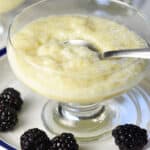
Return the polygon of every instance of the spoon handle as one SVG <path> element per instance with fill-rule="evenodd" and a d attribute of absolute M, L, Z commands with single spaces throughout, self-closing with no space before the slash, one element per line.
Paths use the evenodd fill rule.
<path fill-rule="evenodd" d="M 122 50 L 110 51 L 104 52 L 103 57 L 104 58 L 117 58 L 124 57 L 133 58 L 137 58 L 150 59 L 150 48 L 142 48 L 140 49 L 130 49 Z"/>

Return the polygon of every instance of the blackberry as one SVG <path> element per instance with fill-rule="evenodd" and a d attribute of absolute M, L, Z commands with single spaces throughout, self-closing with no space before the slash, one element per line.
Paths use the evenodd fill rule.
<path fill-rule="evenodd" d="M 51 143 L 48 137 L 45 132 L 37 128 L 32 128 L 34 129 L 30 129 L 23 134 L 20 139 L 21 149 L 24 150 L 49 150 L 49 149 L 51 145 Z"/>
<path fill-rule="evenodd" d="M 20 110 L 23 103 L 23 100 L 22 100 L 19 92 L 12 88 L 8 88 L 4 90 L 0 95 L 0 105 L 4 105 L 3 104 L 11 107 L 18 111 L 19 110 Z"/>
<path fill-rule="evenodd" d="M 74 134 L 68 133 L 63 133 L 59 136 L 56 136 L 56 137 L 52 139 L 52 144 L 51 149 L 54 150 L 78 150 L 79 148 L 78 143 L 77 145 L 76 140 L 73 135 Z"/>
<path fill-rule="evenodd" d="M 112 131 L 112 135 L 115 139 L 115 144 L 119 146 L 120 150 L 140 150 L 146 145 L 148 141 L 148 137 L 147 132 L 146 130 L 139 127 L 135 125 L 131 124 L 124 124 L 126 125 L 121 125 L 117 127 Z"/>
<path fill-rule="evenodd" d="M 6 131 L 10 130 L 14 128 L 18 121 L 17 117 L 17 113 L 16 110 L 10 107 L 4 105 L 0 105 L 0 131 Z"/>

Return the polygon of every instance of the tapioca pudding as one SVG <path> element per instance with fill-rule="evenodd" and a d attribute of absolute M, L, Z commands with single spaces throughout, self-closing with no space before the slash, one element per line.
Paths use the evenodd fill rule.
<path fill-rule="evenodd" d="M 92 51 L 86 47 L 69 45 L 63 42 L 70 39 L 83 39 L 90 42 L 98 48 L 101 53 L 108 50 L 127 49 L 146 47 L 146 42 L 134 32 L 128 29 L 128 28 L 113 21 L 97 17 L 89 16 L 75 16 L 67 15 L 65 16 L 52 16 L 33 21 L 13 35 L 11 43 L 8 47 L 8 57 L 11 65 L 18 78 L 34 90 L 50 99 L 52 99 L 63 102 L 85 104 L 98 102 L 109 98 L 129 89 L 140 81 L 146 66 L 146 60 L 124 58 L 122 59 L 115 59 L 99 60 L 97 53 Z"/>

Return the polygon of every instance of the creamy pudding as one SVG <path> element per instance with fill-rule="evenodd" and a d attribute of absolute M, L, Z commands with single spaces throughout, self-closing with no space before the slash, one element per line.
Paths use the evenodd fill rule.
<path fill-rule="evenodd" d="M 67 15 L 65 16 L 52 16 L 33 21 L 25 26 L 12 36 L 12 45 L 8 45 L 8 56 L 10 64 L 18 78 L 34 90 L 50 99 L 52 99 L 63 102 L 86 104 L 98 102 L 112 97 L 127 90 L 137 84 L 141 79 L 146 66 L 146 61 L 141 59 L 131 59 L 127 58 L 119 59 L 99 60 L 97 53 L 92 51 L 86 47 L 68 45 L 63 42 L 70 39 L 83 39 L 90 42 L 98 48 L 101 53 L 108 50 L 127 49 L 146 47 L 146 42 L 135 33 L 124 26 L 113 21 L 97 17 L 89 16 L 75 16 Z"/>

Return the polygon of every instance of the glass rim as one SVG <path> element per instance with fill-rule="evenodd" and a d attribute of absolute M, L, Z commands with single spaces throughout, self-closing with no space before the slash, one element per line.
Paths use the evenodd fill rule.
<path fill-rule="evenodd" d="M 8 40 L 12 47 L 15 48 L 12 41 L 11 34 L 12 27 L 19 16 L 23 14 L 24 11 L 25 13 L 28 9 L 32 9 L 31 8 L 36 6 L 49 0 L 41 0 L 33 4 L 31 4 L 31 5 L 24 8 L 17 14 L 11 22 L 9 26 L 8 33 Z M 138 15 L 140 17 L 144 20 L 145 23 L 150 25 L 150 22 L 149 24 L 148 20 L 142 12 L 139 11 L 141 10 L 139 10 L 135 7 L 128 4 L 122 1 L 116 0 L 108 0 L 115 3 L 126 7 L 130 9 L 135 11 Z"/>

